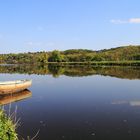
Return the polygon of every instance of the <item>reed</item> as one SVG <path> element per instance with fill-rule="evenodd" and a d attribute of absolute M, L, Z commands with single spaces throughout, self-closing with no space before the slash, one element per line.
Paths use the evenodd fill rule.
<path fill-rule="evenodd" d="M 3 140 L 18 140 L 18 136 L 16 132 L 16 129 L 18 125 L 18 120 L 16 120 L 15 113 L 15 112 L 9 115 L 8 113 L 8 115 L 6 114 L 4 109 L 1 108 L 0 111 L 0 139 Z"/>

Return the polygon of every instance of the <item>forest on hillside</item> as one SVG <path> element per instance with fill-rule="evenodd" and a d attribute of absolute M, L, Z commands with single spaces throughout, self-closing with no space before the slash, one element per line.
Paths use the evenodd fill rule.
<path fill-rule="evenodd" d="M 84 49 L 74 49 L 63 51 L 61 51 L 55 50 L 51 52 L 44 52 L 46 51 L 40 52 L 36 52 L 32 53 L 30 52 L 26 53 L 22 53 L 14 54 L 13 53 L 7 54 L 0 54 L 0 63 L 3 64 L 39 64 L 37 63 L 45 64 L 53 62 L 95 62 L 114 61 L 136 61 L 140 60 L 140 46 L 127 46 L 123 47 L 119 47 L 115 48 L 107 49 L 96 51 Z"/>

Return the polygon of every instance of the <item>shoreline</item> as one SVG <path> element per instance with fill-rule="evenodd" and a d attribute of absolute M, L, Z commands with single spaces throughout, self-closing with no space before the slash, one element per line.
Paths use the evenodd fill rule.
<path fill-rule="evenodd" d="M 73 65 L 71 64 L 77 65 L 75 64 L 86 65 L 108 65 L 113 66 L 117 65 L 120 66 L 118 65 L 122 66 L 120 65 L 125 66 L 140 66 L 140 61 L 89 61 L 85 62 L 48 62 L 44 64 L 60 64 L 58 65 L 63 64 L 61 65 L 66 64 L 67 65 L 68 64 Z"/>

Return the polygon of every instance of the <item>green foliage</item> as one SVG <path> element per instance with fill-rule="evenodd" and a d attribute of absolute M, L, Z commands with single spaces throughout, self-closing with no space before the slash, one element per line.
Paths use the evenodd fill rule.
<path fill-rule="evenodd" d="M 140 60 L 140 54 L 134 54 L 133 56 L 132 54 L 132 59 L 135 60 Z"/>
<path fill-rule="evenodd" d="M 49 52 L 42 52 L 30 53 L 10 54 L 6 54 L 0 55 L 0 63 L 15 64 L 46 64 L 52 62 L 88 62 L 113 61 L 131 61 L 140 60 L 140 46 L 127 46 L 123 47 L 120 47 L 116 48 L 106 49 L 98 51 L 95 51 L 83 49 L 74 49 L 63 51 L 53 50 L 55 51 Z"/>
<path fill-rule="evenodd" d="M 37 62 L 39 63 L 43 63 L 44 64 L 48 62 L 48 54 L 46 53 L 40 53 L 37 57 Z"/>
<path fill-rule="evenodd" d="M 67 50 L 63 52 L 65 55 L 72 54 L 79 54 L 77 53 L 81 54 L 86 53 L 91 53 L 95 52 L 95 51 L 84 49 L 69 49 L 71 50 Z"/>
<path fill-rule="evenodd" d="M 49 58 L 48 59 L 49 62 L 62 62 L 63 58 L 63 57 L 59 51 L 55 50 L 51 53 L 51 54 Z"/>
<path fill-rule="evenodd" d="M 14 125 L 10 117 L 8 117 L 5 115 L 3 110 L 0 110 L 0 140 L 17 140 L 17 138 L 18 140 L 17 135 L 15 131 L 16 126 Z"/>

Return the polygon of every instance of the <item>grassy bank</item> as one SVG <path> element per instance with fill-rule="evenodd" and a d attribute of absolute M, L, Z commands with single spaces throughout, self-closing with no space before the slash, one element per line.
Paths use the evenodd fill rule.
<path fill-rule="evenodd" d="M 12 121 L 12 118 L 7 116 L 4 111 L 5 110 L 0 109 L 0 140 L 18 140 L 16 130 L 15 132 L 16 128 L 16 124 Z"/>
<path fill-rule="evenodd" d="M 105 65 L 110 66 L 140 66 L 140 61 L 90 61 L 92 62 L 88 61 L 90 62 L 48 62 L 47 64 L 53 65 L 53 64 L 62 66 L 69 65 L 91 65 L 100 66 L 101 64 L 101 66 Z"/>

